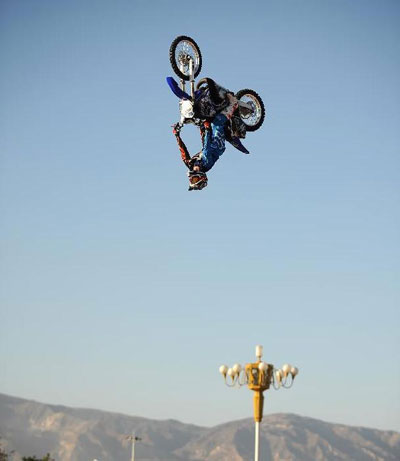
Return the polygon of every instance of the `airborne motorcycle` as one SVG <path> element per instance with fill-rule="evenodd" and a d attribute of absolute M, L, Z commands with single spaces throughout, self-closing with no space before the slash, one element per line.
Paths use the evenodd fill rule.
<path fill-rule="evenodd" d="M 250 89 L 239 90 L 236 94 L 219 85 L 213 80 L 209 78 L 202 78 L 195 87 L 195 79 L 200 73 L 202 66 L 202 57 L 199 46 L 192 38 L 185 36 L 179 36 L 172 42 L 169 53 L 171 66 L 180 79 L 179 85 L 173 77 L 167 77 L 167 82 L 171 90 L 180 100 L 179 106 L 180 110 L 180 120 L 174 127 L 174 133 L 179 135 L 180 131 L 185 124 L 192 123 L 200 128 L 204 147 L 204 129 L 205 123 L 211 124 L 218 118 L 218 114 L 224 114 L 227 110 L 231 110 L 222 129 L 223 137 L 239 150 L 245 153 L 249 153 L 240 140 L 246 137 L 246 133 L 258 130 L 263 123 L 265 116 L 265 108 L 262 100 L 256 92 Z M 192 160 L 183 143 L 178 141 L 184 163 L 191 169 L 192 164 L 188 161 Z M 236 101 L 233 109 L 229 105 L 232 100 Z M 186 91 L 186 82 L 189 82 L 189 92 Z M 197 187 L 189 187 L 189 191 Z"/>

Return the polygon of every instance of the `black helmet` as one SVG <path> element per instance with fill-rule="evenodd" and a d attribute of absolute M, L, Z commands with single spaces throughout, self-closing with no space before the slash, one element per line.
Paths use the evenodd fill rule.
<path fill-rule="evenodd" d="M 196 171 L 190 171 L 188 172 L 189 182 L 189 186 L 188 191 L 195 190 L 201 190 L 206 187 L 208 183 L 208 179 L 206 174 L 204 172 Z"/>

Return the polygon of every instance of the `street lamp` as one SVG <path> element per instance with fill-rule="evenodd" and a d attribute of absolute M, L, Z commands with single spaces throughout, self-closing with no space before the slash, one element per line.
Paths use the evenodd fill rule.
<path fill-rule="evenodd" d="M 249 389 L 254 392 L 253 402 L 254 406 L 255 434 L 255 461 L 259 461 L 259 424 L 262 420 L 263 414 L 264 391 L 270 388 L 271 383 L 276 391 L 281 387 L 290 388 L 293 384 L 295 378 L 299 371 L 299 369 L 288 364 L 283 365 L 281 369 L 276 369 L 273 365 L 262 361 L 263 350 L 263 346 L 257 345 L 256 352 L 257 362 L 247 364 L 243 367 L 237 363 L 230 367 L 223 365 L 218 369 L 223 376 L 226 386 L 230 387 L 247 385 Z"/>
<path fill-rule="evenodd" d="M 132 445 L 131 456 L 131 461 L 135 461 L 135 444 L 137 441 L 141 441 L 142 439 L 138 437 L 133 434 L 131 435 L 125 437 L 125 438 L 131 441 Z"/>

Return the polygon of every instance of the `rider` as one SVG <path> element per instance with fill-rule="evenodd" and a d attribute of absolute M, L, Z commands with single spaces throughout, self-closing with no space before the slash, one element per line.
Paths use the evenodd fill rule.
<path fill-rule="evenodd" d="M 215 163 L 225 150 L 225 126 L 232 117 L 235 111 L 238 107 L 238 101 L 231 93 L 227 93 L 228 105 L 209 122 L 204 122 L 200 128 L 202 140 L 202 151 L 191 157 L 185 145 L 180 136 L 181 125 L 178 123 L 173 126 L 173 133 L 175 134 L 181 154 L 181 158 L 189 170 L 188 174 L 189 180 L 189 190 L 200 190 L 207 186 L 208 179 L 206 173 L 213 167 Z"/>

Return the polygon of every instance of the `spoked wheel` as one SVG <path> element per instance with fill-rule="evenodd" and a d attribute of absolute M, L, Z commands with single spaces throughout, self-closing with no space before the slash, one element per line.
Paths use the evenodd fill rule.
<path fill-rule="evenodd" d="M 248 104 L 251 108 L 242 107 L 241 108 L 239 104 L 239 109 L 240 117 L 246 126 L 246 131 L 255 131 L 259 129 L 264 122 L 265 114 L 265 107 L 263 102 L 260 96 L 254 91 L 250 89 L 243 89 L 236 94 L 236 98 L 241 102 Z"/>
<path fill-rule="evenodd" d="M 175 73 L 181 78 L 185 80 L 190 80 L 190 59 L 193 59 L 193 77 L 196 78 L 200 73 L 202 65 L 202 58 L 200 50 L 197 44 L 192 38 L 185 36 L 178 36 L 172 43 L 170 47 L 170 63 Z"/>

